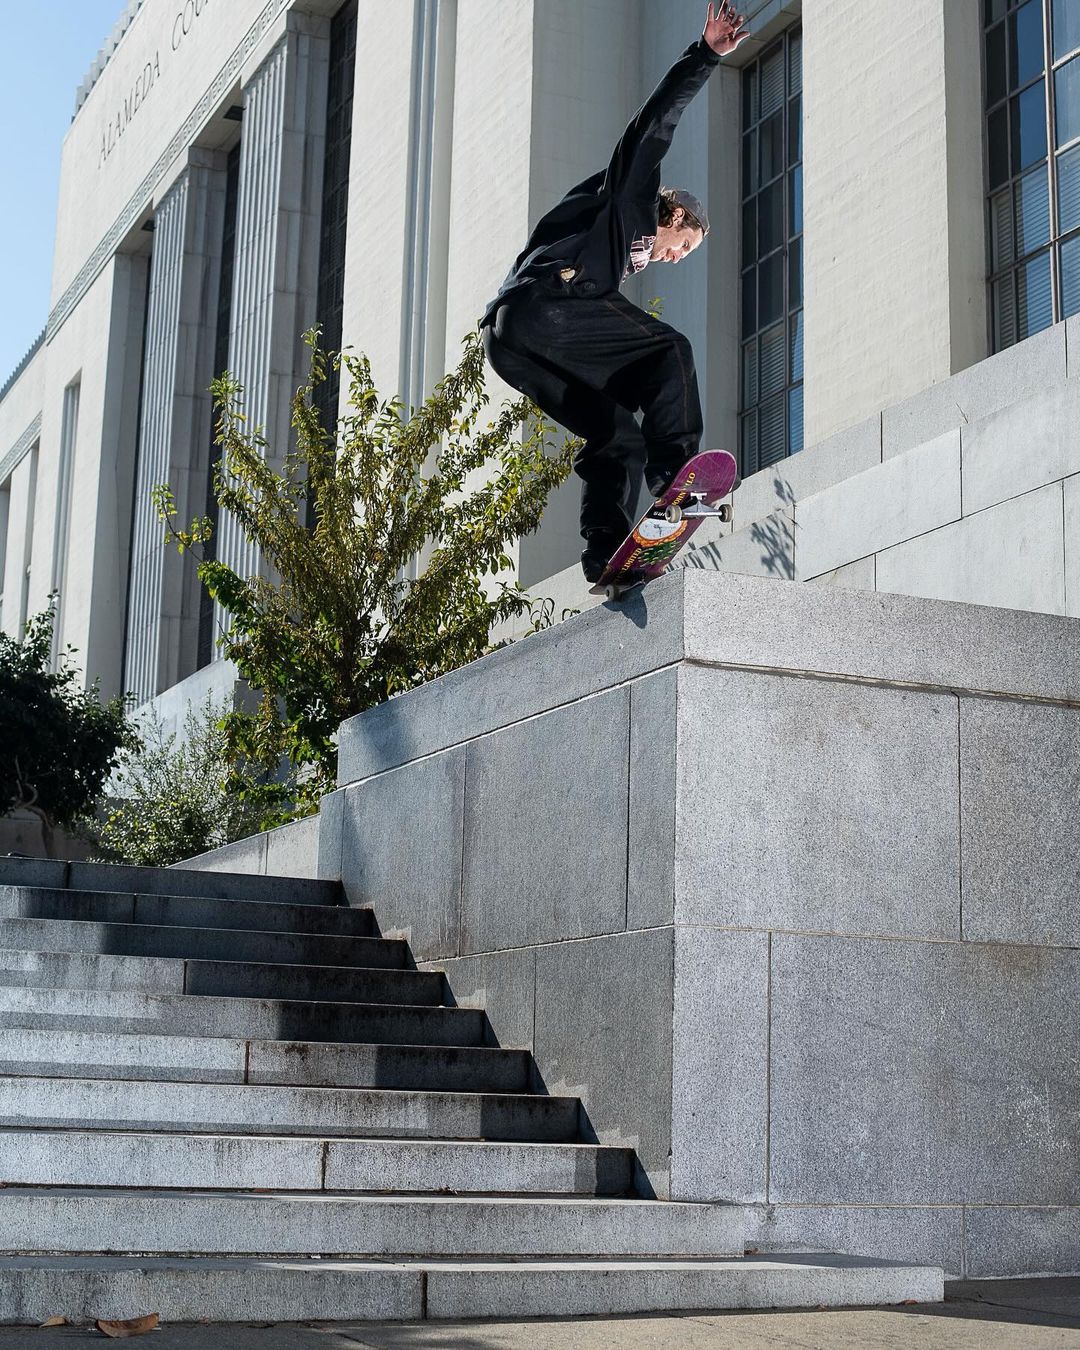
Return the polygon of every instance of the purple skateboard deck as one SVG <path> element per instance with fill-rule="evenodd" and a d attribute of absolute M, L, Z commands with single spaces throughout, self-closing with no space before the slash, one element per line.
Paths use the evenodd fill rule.
<path fill-rule="evenodd" d="M 733 455 L 723 450 L 710 450 L 694 456 L 682 467 L 666 491 L 641 518 L 615 552 L 591 592 L 613 598 L 662 574 L 670 562 L 696 531 L 705 518 L 730 520 L 730 512 L 727 508 L 711 509 L 705 504 L 717 501 L 731 492 L 738 479 L 737 463 Z"/>

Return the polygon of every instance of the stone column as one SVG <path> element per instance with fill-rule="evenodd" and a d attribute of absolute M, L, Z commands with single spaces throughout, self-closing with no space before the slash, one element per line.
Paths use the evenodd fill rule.
<path fill-rule="evenodd" d="M 241 157 L 229 370 L 241 384 L 248 429 L 262 429 L 272 462 L 282 463 L 291 439 L 290 401 L 307 368 L 302 333 L 315 322 L 330 21 L 290 10 L 283 37 L 258 68 L 244 89 L 244 131 Z M 244 577 L 264 571 L 264 563 L 229 513 L 221 513 L 216 556 Z M 228 615 L 218 614 L 216 625 L 228 622 Z"/>
<path fill-rule="evenodd" d="M 205 508 L 202 498 L 211 433 L 211 404 L 207 390 L 213 375 L 213 306 L 207 298 L 217 293 L 224 203 L 224 175 L 221 156 L 193 148 L 187 168 L 157 207 L 148 305 L 139 442 L 133 517 L 124 685 L 142 703 L 186 676 L 195 668 L 198 613 L 198 585 L 192 562 L 164 543 L 164 530 L 150 496 L 154 486 L 168 481 L 175 494 L 181 526 Z"/>

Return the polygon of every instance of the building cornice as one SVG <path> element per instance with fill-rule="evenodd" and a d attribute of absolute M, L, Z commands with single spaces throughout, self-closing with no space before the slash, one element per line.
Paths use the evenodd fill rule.
<path fill-rule="evenodd" d="M 15 444 L 0 460 L 0 483 L 6 482 L 22 460 L 31 449 L 40 436 L 42 421 L 42 416 L 40 412 Z"/>
<path fill-rule="evenodd" d="M 51 342 L 139 219 L 170 166 L 191 142 L 199 129 L 235 82 L 249 57 L 280 13 L 287 7 L 291 0 L 269 0 L 258 17 L 216 75 L 113 223 L 89 259 L 60 298 L 49 315 L 44 341 Z"/>

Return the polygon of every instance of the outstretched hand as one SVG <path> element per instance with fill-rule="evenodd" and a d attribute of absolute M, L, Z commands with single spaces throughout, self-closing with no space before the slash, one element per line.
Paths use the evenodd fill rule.
<path fill-rule="evenodd" d="M 749 34 L 745 26 L 747 16 L 737 14 L 731 0 L 722 0 L 717 9 L 713 3 L 709 4 L 707 18 L 703 34 L 704 41 L 718 56 L 725 56 L 733 52 Z"/>

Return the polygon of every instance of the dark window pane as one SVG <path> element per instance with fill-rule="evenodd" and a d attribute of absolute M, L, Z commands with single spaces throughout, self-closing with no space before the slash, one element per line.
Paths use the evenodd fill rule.
<path fill-rule="evenodd" d="M 986 104 L 991 107 L 1007 95 L 1006 63 L 1006 28 L 1004 24 L 1000 24 L 988 32 L 986 39 Z"/>
<path fill-rule="evenodd" d="M 757 269 L 751 269 L 742 276 L 742 337 L 746 338 L 751 336 L 757 331 L 757 305 L 756 301 Z"/>
<path fill-rule="evenodd" d="M 1040 81 L 1011 101 L 1012 113 L 1012 134 L 1013 150 L 1012 171 L 1014 176 L 1047 156 L 1046 117 L 1044 82 Z"/>
<path fill-rule="evenodd" d="M 792 37 L 789 44 L 789 93 L 794 94 L 802 90 L 802 78 L 801 55 L 802 42 L 801 31 Z"/>
<path fill-rule="evenodd" d="M 1080 236 L 1062 244 L 1061 253 L 1062 294 L 1062 317 L 1066 318 L 1080 312 Z"/>
<path fill-rule="evenodd" d="M 758 199 L 759 203 L 758 237 L 759 257 L 764 255 L 779 247 L 784 242 L 784 180 L 781 179 L 762 191 Z"/>
<path fill-rule="evenodd" d="M 1007 181 L 1010 175 L 1009 167 L 1008 106 L 1005 105 L 989 115 L 987 126 L 989 178 L 989 186 L 992 191 Z"/>
<path fill-rule="evenodd" d="M 1080 57 L 1076 57 L 1058 70 L 1055 77 L 1056 121 L 1056 143 L 1059 147 L 1080 136 Z"/>
<path fill-rule="evenodd" d="M 778 112 L 763 122 L 760 130 L 761 144 L 761 180 L 763 184 L 775 178 L 784 170 L 784 147 L 783 143 L 784 127 L 783 112 Z"/>
<path fill-rule="evenodd" d="M 743 136 L 742 194 L 744 198 L 752 195 L 758 191 L 757 153 L 757 132 L 751 132 Z"/>
<path fill-rule="evenodd" d="M 791 241 L 789 248 L 789 304 L 792 308 L 802 305 L 803 253 L 802 239 Z"/>
<path fill-rule="evenodd" d="M 759 265 L 758 269 L 760 298 L 759 325 L 763 328 L 775 322 L 783 313 L 784 297 L 783 290 L 784 258 L 782 253 L 777 253 Z"/>
<path fill-rule="evenodd" d="M 785 395 L 780 396 L 761 408 L 759 413 L 760 435 L 759 466 L 763 467 L 777 462 L 785 457 Z"/>
<path fill-rule="evenodd" d="M 1007 188 L 990 199 L 991 261 L 991 270 L 994 274 L 1015 262 L 1015 235 L 1013 211 L 1013 188 Z"/>
<path fill-rule="evenodd" d="M 1050 227 L 1048 177 L 1046 169 L 1041 166 L 1032 173 L 1025 176 L 1016 186 L 1016 219 L 1017 243 L 1020 256 L 1024 256 L 1047 244 L 1050 239 Z"/>
<path fill-rule="evenodd" d="M 1018 274 L 1019 305 L 1018 312 L 1019 321 L 1018 330 L 1021 339 L 1050 327 L 1052 322 L 1052 305 L 1049 252 L 1020 267 Z"/>
<path fill-rule="evenodd" d="M 1064 234 L 1080 225 L 1080 145 L 1058 156 L 1058 183 L 1059 233 Z"/>
<path fill-rule="evenodd" d="M 743 377 L 742 382 L 742 405 L 743 409 L 751 408 L 758 403 L 758 367 L 757 344 L 754 340 L 744 346 L 742 356 Z"/>
<path fill-rule="evenodd" d="M 760 69 L 761 97 L 761 116 L 766 117 L 783 107 L 785 97 L 784 51 L 782 45 L 762 61 Z"/>
<path fill-rule="evenodd" d="M 1075 0 L 1053 0 L 1052 25 L 1054 59 L 1058 60 L 1080 46 L 1080 7 Z"/>
<path fill-rule="evenodd" d="M 803 348 L 804 316 L 800 310 L 789 318 L 790 343 L 791 349 L 790 376 L 791 382 L 800 382 L 803 378 Z"/>
<path fill-rule="evenodd" d="M 984 10 L 984 15 L 985 23 L 988 25 L 1004 17 L 1006 9 L 1006 5 L 1005 0 L 986 0 Z"/>
<path fill-rule="evenodd" d="M 1015 344 L 1017 340 L 1017 319 L 1015 295 L 1016 273 L 1010 273 L 1004 278 L 992 285 L 993 348 L 995 352 L 1001 351 Z"/>
<path fill-rule="evenodd" d="M 801 95 L 790 101 L 788 107 L 788 163 L 796 163 L 802 159 L 802 116 Z"/>
<path fill-rule="evenodd" d="M 747 130 L 757 122 L 759 114 L 757 65 L 755 65 L 744 71 L 742 78 L 742 105 L 743 131 Z"/>
<path fill-rule="evenodd" d="M 790 390 L 788 396 L 788 454 L 795 454 L 803 448 L 803 389 L 801 385 Z"/>
<path fill-rule="evenodd" d="M 1028 0 L 1008 19 L 1010 58 L 1009 63 L 1010 89 L 1021 88 L 1044 71 L 1043 29 L 1042 24 L 1042 0 Z"/>
<path fill-rule="evenodd" d="M 757 471 L 759 466 L 757 448 L 757 411 L 752 411 L 743 420 L 741 430 L 741 443 L 742 459 L 741 474 L 744 478 Z"/>
<path fill-rule="evenodd" d="M 745 267 L 753 264 L 757 256 L 757 198 L 752 198 L 743 203 L 742 214 L 742 266 Z"/>
<path fill-rule="evenodd" d="M 800 235 L 803 230 L 802 174 L 802 167 L 797 167 L 789 176 L 789 235 Z"/>
<path fill-rule="evenodd" d="M 785 325 L 781 322 L 761 335 L 760 344 L 760 397 L 764 399 L 784 389 L 787 383 L 786 374 Z"/>

